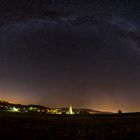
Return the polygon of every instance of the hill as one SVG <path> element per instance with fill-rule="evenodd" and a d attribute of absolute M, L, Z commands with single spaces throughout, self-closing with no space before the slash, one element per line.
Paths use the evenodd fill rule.
<path fill-rule="evenodd" d="M 69 110 L 69 108 L 64 108 L 66 107 L 60 108 L 51 108 L 44 106 L 40 105 L 36 105 L 32 104 L 28 105 L 17 104 L 11 103 L 4 101 L 0 101 L 0 110 L 5 110 L 13 108 L 13 107 L 18 108 L 22 111 L 25 110 L 23 111 L 27 110 L 31 110 L 35 111 L 40 110 L 44 110 L 46 113 L 46 110 L 57 110 L 57 109 L 63 112 L 65 112 Z M 79 112 L 82 114 L 88 113 L 91 114 L 109 114 L 112 112 L 106 112 L 89 109 L 75 108 L 72 110 L 76 113 L 80 113 Z"/>

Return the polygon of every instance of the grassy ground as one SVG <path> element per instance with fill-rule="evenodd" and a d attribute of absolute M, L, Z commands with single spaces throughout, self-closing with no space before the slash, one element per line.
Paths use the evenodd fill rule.
<path fill-rule="evenodd" d="M 87 139 L 94 140 L 128 140 L 140 140 L 140 114 L 136 114 L 114 115 L 79 115 L 75 116 L 55 115 L 37 114 L 15 113 L 0 112 L 0 137 L 4 137 L 6 139 L 27 139 L 32 139 L 32 140 L 36 139 L 49 140 L 49 139 L 54 140 L 83 140 Z"/>

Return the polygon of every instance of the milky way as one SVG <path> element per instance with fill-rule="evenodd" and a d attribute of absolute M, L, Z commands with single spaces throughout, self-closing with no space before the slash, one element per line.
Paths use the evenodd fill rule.
<path fill-rule="evenodd" d="M 138 111 L 140 105 L 138 100 L 140 91 L 139 87 L 140 77 L 140 62 L 139 39 L 140 32 L 138 15 L 130 11 L 129 7 L 114 8 L 115 6 L 108 7 L 103 5 L 87 4 L 85 5 L 65 5 L 65 8 L 61 9 L 61 5 L 50 5 L 49 10 L 52 11 L 56 9 L 55 16 L 33 15 L 23 14 L 24 12 L 14 15 L 6 17 L 1 21 L 0 32 L 0 84 L 1 82 L 0 90 L 1 98 L 8 100 L 12 100 L 23 103 L 33 103 L 42 104 L 50 106 L 66 106 L 71 103 L 76 107 L 82 107 L 103 110 L 115 111 L 121 108 L 123 111 Z M 8 15 L 7 13 L 3 13 L 3 15 Z"/>

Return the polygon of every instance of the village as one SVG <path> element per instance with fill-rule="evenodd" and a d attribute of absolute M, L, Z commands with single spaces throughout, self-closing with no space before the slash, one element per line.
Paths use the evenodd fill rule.
<path fill-rule="evenodd" d="M 72 105 L 70 103 L 69 107 L 65 108 L 49 108 L 44 106 L 38 105 L 29 105 L 15 104 L 11 102 L 1 101 L 0 102 L 0 110 L 3 111 L 9 112 L 30 113 L 39 113 L 54 114 L 64 114 L 69 115 L 84 114 L 92 114 L 99 113 L 92 110 L 88 109 L 73 109 Z"/>

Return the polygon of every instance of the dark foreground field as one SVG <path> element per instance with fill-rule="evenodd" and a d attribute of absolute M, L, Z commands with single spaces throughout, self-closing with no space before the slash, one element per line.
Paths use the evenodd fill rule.
<path fill-rule="evenodd" d="M 131 140 L 140 140 L 140 114 L 126 114 L 118 115 L 120 114 L 112 115 L 86 115 L 68 116 L 62 115 L 64 116 L 58 115 L 34 114 L 14 113 L 0 112 L 0 137 L 3 138 L 12 140 L 13 139 L 27 139 L 25 140 L 31 139 L 31 140 L 35 139 L 50 140 L 48 139 L 55 140 L 82 140 L 86 139 L 97 140 Z"/>

